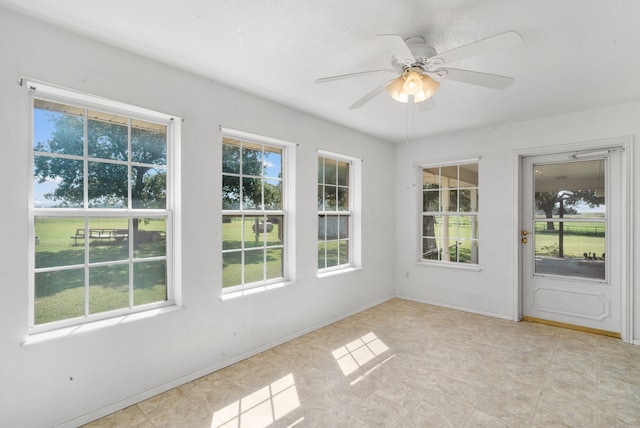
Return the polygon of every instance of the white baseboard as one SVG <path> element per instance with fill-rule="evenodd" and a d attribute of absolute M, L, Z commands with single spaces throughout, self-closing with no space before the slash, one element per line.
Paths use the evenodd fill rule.
<path fill-rule="evenodd" d="M 397 298 L 423 303 L 435 306 L 443 307 L 456 310 L 487 316 L 511 321 L 518 321 L 512 317 L 513 316 L 478 310 L 471 308 L 434 301 L 431 301 L 427 299 L 416 299 L 418 298 L 402 295 L 396 295 Z"/>
<path fill-rule="evenodd" d="M 181 377 L 100 408 L 58 425 L 55 428 L 74 428 L 88 423 L 167 391 L 246 359 L 272 348 L 292 340 L 303 335 L 316 330 L 378 305 L 396 297 L 391 295 L 358 308 L 354 310 L 318 324 L 298 331 L 292 334 L 270 343 L 259 346 L 241 354 L 231 357 L 219 363 L 188 374 Z"/>

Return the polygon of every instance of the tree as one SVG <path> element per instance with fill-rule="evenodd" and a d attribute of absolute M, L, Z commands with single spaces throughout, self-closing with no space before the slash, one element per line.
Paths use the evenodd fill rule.
<path fill-rule="evenodd" d="M 535 192 L 535 205 L 537 210 L 545 212 L 545 218 L 552 219 L 554 214 L 558 215 L 561 217 L 565 214 L 574 213 L 578 212 L 575 207 L 579 202 L 585 204 L 592 208 L 599 206 L 604 203 L 604 197 L 597 196 L 595 189 L 589 189 L 585 190 L 561 190 L 557 192 Z M 555 230 L 553 221 L 548 221 L 546 229 L 550 231 Z M 562 211 L 560 203 L 562 200 Z"/>
<path fill-rule="evenodd" d="M 102 208 L 128 208 L 129 190 L 128 164 L 108 162 L 104 160 L 127 162 L 129 158 L 129 130 L 126 125 L 89 118 L 87 125 L 87 157 L 97 159 L 88 161 L 87 188 L 89 207 Z M 132 125 L 131 130 L 131 183 L 131 208 L 166 208 L 166 133 L 163 129 L 145 128 Z M 84 164 L 82 160 L 37 154 L 34 158 L 34 176 L 40 184 L 51 179 L 58 183 L 57 187 L 44 197 L 58 202 L 58 207 L 77 206 L 82 207 L 84 203 Z M 84 156 L 84 117 L 67 114 L 51 114 L 50 121 L 54 125 L 49 141 L 40 141 L 35 146 L 34 151 L 61 155 Z M 138 227 L 139 219 L 133 220 L 134 245 L 137 245 Z"/>

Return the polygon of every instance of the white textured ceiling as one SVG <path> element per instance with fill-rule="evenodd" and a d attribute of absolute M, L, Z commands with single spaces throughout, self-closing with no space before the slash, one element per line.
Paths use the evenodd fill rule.
<path fill-rule="evenodd" d="M 640 1 L 636 0 L 315 0 L 159 0 L 0 0 L 0 5 L 197 74 L 251 92 L 389 141 L 403 141 L 408 134 L 412 138 L 480 127 L 497 126 L 519 121 L 640 100 Z M 384 76 L 371 76 L 316 85 L 315 78 L 365 70 L 388 68 L 390 56 L 376 38 L 375 34 L 421 35 L 440 52 L 509 30 L 517 31 L 525 40 L 523 47 L 459 62 L 451 66 L 516 77 L 515 83 L 506 90 L 499 91 L 446 80 L 434 97 L 436 108 L 410 115 L 406 106 L 382 94 L 359 110 L 347 110 L 348 106 L 385 80 Z"/>

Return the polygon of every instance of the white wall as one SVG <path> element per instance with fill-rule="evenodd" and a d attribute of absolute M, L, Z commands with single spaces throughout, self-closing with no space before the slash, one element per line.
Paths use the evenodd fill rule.
<path fill-rule="evenodd" d="M 438 136 L 396 146 L 396 294 L 402 297 L 510 319 L 517 319 L 517 267 L 514 263 L 514 251 L 520 238 L 518 234 L 516 190 L 518 179 L 514 157 L 520 152 L 536 149 L 544 150 L 559 146 L 631 135 L 635 141 L 640 137 L 640 103 L 634 103 L 480 130 Z M 480 272 L 415 263 L 418 232 L 417 214 L 419 208 L 415 179 L 411 172 L 416 164 L 479 158 L 479 206 Z M 635 339 L 640 338 L 640 282 L 637 278 L 632 288 L 635 295 Z M 631 239 L 634 247 L 639 249 L 640 233 L 637 221 L 640 210 L 640 198 L 635 197 L 632 216 L 636 227 Z M 640 164 L 640 151 L 633 150 L 635 157 L 632 161 L 634 165 Z M 636 172 L 633 185 L 636 190 L 640 189 L 640 178 Z M 640 254 L 636 251 L 633 261 L 633 266 L 640 266 Z"/>
<path fill-rule="evenodd" d="M 0 259 L 3 298 L 0 313 L 0 427 L 44 427 L 59 424 L 76 425 L 220 367 L 282 341 L 393 297 L 393 247 L 377 243 L 393 243 L 394 211 L 388 199 L 381 203 L 380 196 L 394 193 L 393 146 L 370 137 L 253 96 L 34 21 L 0 8 L 0 127 L 3 131 L 0 161 L 0 190 L 3 202 Z M 186 118 L 182 135 L 182 291 L 184 309 L 151 318 L 23 346 L 28 326 L 27 218 L 28 164 L 28 105 L 26 90 L 16 83 L 21 75 Z M 295 213 L 298 225 L 296 239 L 297 283 L 280 289 L 221 302 L 220 216 L 221 184 L 220 171 L 221 155 L 218 125 L 298 143 Z M 363 159 L 363 270 L 317 279 L 316 274 L 316 182 L 317 148 Z"/>

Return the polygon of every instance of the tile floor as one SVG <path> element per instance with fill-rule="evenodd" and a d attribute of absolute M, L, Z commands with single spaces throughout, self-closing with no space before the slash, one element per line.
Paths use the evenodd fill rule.
<path fill-rule="evenodd" d="M 91 423 L 87 427 L 323 427 L 615 427 L 640 426 L 640 349 L 612 338 L 525 322 L 517 323 L 394 298 L 385 303 L 313 332 L 248 359 Z"/>

